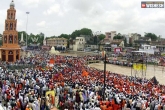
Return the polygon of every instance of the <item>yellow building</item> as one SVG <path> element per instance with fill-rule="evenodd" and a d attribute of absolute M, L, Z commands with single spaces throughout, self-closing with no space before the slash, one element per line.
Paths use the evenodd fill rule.
<path fill-rule="evenodd" d="M 63 38 L 48 38 L 46 41 L 46 45 L 49 46 L 62 46 L 67 47 L 67 39 Z"/>

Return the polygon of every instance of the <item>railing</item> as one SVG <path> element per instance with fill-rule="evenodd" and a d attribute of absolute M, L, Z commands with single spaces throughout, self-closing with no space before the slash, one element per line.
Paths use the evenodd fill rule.
<path fill-rule="evenodd" d="M 100 63 L 100 60 L 91 60 L 87 61 L 87 64 L 96 63 Z"/>
<path fill-rule="evenodd" d="M 20 69 L 29 68 L 34 68 L 36 66 L 33 64 L 18 64 L 14 65 L 8 65 L 5 67 L 12 70 L 16 69 Z"/>
<path fill-rule="evenodd" d="M 6 68 L 11 70 L 18 69 L 18 70 L 28 68 L 34 68 L 39 65 L 31 64 L 16 64 L 14 65 L 4 65 Z M 44 64 L 42 64 L 38 66 L 44 67 L 47 65 Z"/>

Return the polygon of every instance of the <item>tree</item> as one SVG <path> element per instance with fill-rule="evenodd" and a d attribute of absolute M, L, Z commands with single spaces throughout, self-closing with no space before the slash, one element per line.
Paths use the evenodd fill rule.
<path fill-rule="evenodd" d="M 127 44 L 127 39 L 125 37 L 124 41 L 124 45 L 126 48 Z"/>
<path fill-rule="evenodd" d="M 105 35 L 104 34 L 100 34 L 98 37 L 100 41 L 104 39 L 105 37 Z"/>
<path fill-rule="evenodd" d="M 152 38 L 151 39 L 152 41 L 156 41 L 158 37 L 156 37 L 158 36 L 153 33 L 145 33 L 144 37 Z"/>
<path fill-rule="evenodd" d="M 124 39 L 124 35 L 123 37 L 119 32 L 117 35 L 115 35 L 113 39 Z"/>
<path fill-rule="evenodd" d="M 73 32 L 72 33 L 70 36 L 73 40 L 74 39 L 79 36 L 82 35 L 87 35 L 91 36 L 92 34 L 92 30 L 87 28 L 83 28 L 80 30 L 76 30 Z"/>
<path fill-rule="evenodd" d="M 70 35 L 65 34 L 61 34 L 61 35 L 57 37 L 62 38 L 64 38 L 69 39 Z"/>

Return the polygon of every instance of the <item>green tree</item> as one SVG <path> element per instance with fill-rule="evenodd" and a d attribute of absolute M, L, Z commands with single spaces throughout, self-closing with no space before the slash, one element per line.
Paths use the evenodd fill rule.
<path fill-rule="evenodd" d="M 104 34 L 100 34 L 98 37 L 100 41 L 104 39 L 105 37 L 105 35 Z"/>
<path fill-rule="evenodd" d="M 124 45 L 126 48 L 128 44 L 127 43 L 127 39 L 125 37 L 124 41 Z"/>
<path fill-rule="evenodd" d="M 61 35 L 57 37 L 62 38 L 64 38 L 69 39 L 70 35 L 66 34 L 61 34 Z"/>
<path fill-rule="evenodd" d="M 152 38 L 151 39 L 152 41 L 156 41 L 158 37 L 158 36 L 153 33 L 145 33 L 144 37 Z"/>
<path fill-rule="evenodd" d="M 113 39 L 124 39 L 124 36 L 119 33 L 115 36 L 114 37 Z"/>
<path fill-rule="evenodd" d="M 83 28 L 80 30 L 76 30 L 73 32 L 72 33 L 70 36 L 73 40 L 74 39 L 79 36 L 82 35 L 87 35 L 91 36 L 92 34 L 92 30 L 87 28 Z"/>

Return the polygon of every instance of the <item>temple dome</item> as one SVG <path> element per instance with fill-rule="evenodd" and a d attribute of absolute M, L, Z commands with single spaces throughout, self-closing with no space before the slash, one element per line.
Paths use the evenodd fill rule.
<path fill-rule="evenodd" d="M 12 1 L 10 4 L 10 8 L 11 6 L 14 7 L 15 5 L 13 0 Z"/>

